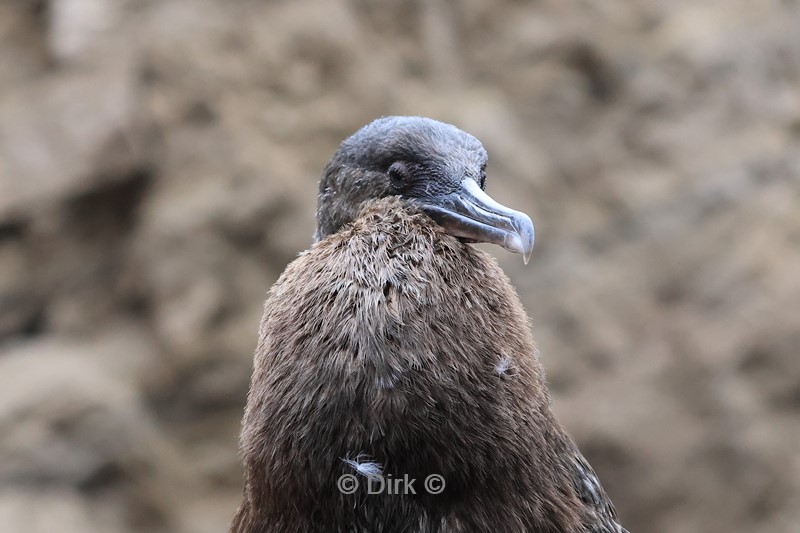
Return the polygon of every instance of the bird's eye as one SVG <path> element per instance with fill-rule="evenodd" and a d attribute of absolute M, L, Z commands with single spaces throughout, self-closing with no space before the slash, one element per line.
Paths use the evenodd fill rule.
<path fill-rule="evenodd" d="M 392 185 L 397 189 L 405 189 L 409 184 L 411 180 L 411 174 L 406 164 L 398 161 L 393 163 L 389 168 L 387 172 Z"/>

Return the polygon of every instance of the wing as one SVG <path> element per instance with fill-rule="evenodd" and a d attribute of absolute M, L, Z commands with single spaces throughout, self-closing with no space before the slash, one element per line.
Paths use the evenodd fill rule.
<path fill-rule="evenodd" d="M 573 477 L 574 487 L 584 504 L 588 507 L 590 519 L 587 531 L 591 533 L 629 533 L 619 524 L 616 511 L 610 499 L 605 492 L 592 468 L 581 454 L 577 453 L 572 457 Z"/>

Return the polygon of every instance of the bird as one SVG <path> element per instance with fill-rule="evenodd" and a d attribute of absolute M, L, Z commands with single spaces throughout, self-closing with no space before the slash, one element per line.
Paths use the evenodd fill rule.
<path fill-rule="evenodd" d="M 530 321 L 511 282 L 490 254 L 471 245 L 490 242 L 529 259 L 534 245 L 534 227 L 529 216 L 498 203 L 485 192 L 488 154 L 478 139 L 455 126 L 424 117 L 395 116 L 376 119 L 343 141 L 323 170 L 320 180 L 314 242 L 289 265 L 269 291 L 262 320 L 240 438 L 245 493 L 229 530 L 234 533 L 412 533 L 510 532 L 627 533 L 594 471 L 554 415 L 542 365 L 529 326 Z"/>

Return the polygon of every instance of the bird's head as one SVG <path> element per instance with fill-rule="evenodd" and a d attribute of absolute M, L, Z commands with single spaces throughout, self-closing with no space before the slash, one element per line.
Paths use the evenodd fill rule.
<path fill-rule="evenodd" d="M 526 264 L 534 245 L 534 228 L 530 218 L 524 214 L 501 205 L 485 193 L 487 154 L 481 143 L 473 136 L 451 125 L 421 117 L 385 117 L 372 122 L 344 141 L 327 165 L 321 178 L 317 216 L 317 241 L 336 232 L 355 219 L 367 201 L 396 195 L 415 204 L 452 235 L 466 242 L 483 242 L 497 244 L 513 252 L 522 253 Z"/>

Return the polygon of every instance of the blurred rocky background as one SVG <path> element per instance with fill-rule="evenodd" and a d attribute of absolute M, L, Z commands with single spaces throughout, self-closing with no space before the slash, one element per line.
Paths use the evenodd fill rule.
<path fill-rule="evenodd" d="M 568 0 L 447 2 L 443 0 L 1 0 L 0 5 L 0 531 L 5 533 L 224 532 L 242 491 L 237 436 L 265 292 L 290 260 L 308 246 L 313 232 L 316 184 L 321 168 L 342 139 L 376 116 L 413 113 L 449 121 L 478 136 L 490 151 L 489 190 L 498 200 L 530 213 L 537 225 L 537 247 L 531 264 L 493 247 L 529 308 L 559 415 L 597 470 L 631 532 L 797 532 L 800 525 L 800 30 L 800 3 L 793 0 Z"/>

